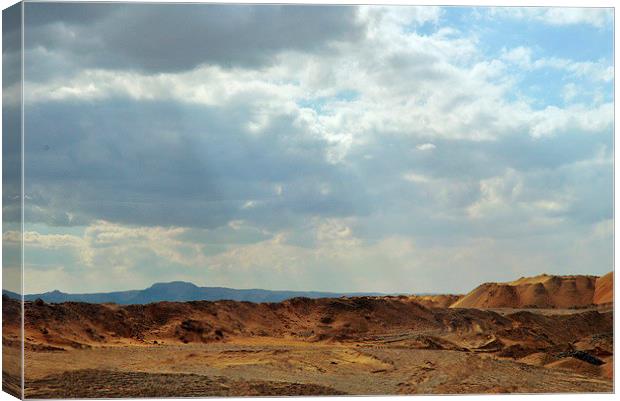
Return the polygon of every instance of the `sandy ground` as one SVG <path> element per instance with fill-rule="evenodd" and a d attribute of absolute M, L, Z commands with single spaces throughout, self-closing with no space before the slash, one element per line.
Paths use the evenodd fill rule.
<path fill-rule="evenodd" d="M 5 344 L 2 348 L 2 390 L 21 399 L 21 350 L 19 344 L 10 344 L 12 345 Z"/>
<path fill-rule="evenodd" d="M 595 374 L 577 374 L 568 370 L 543 368 L 511 360 L 503 360 L 481 353 L 440 350 L 407 349 L 398 345 L 338 344 L 316 344 L 268 339 L 214 344 L 202 344 L 105 347 L 57 352 L 26 352 L 26 398 L 79 397 L 252 395 L 339 394 L 432 394 L 572 392 L 609 392 L 613 390 L 612 382 Z"/>

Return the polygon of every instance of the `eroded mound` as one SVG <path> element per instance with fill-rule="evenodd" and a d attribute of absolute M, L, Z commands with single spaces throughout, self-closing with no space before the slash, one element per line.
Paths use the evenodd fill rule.
<path fill-rule="evenodd" d="M 578 373 L 591 376 L 596 376 L 600 375 L 600 367 L 596 365 L 591 364 L 582 360 L 572 357 L 567 357 L 545 365 L 545 367 L 555 369 L 560 369 Z"/>
<path fill-rule="evenodd" d="M 592 310 L 570 314 L 546 315 L 524 311 L 503 315 L 489 310 L 441 308 L 428 308 L 404 297 L 361 297 L 317 300 L 298 298 L 278 303 L 255 304 L 246 302 L 224 301 L 213 302 L 203 301 L 181 303 L 165 302 L 153 304 L 124 306 L 77 303 L 48 304 L 41 302 L 26 302 L 25 307 L 25 327 L 28 340 L 27 348 L 40 351 L 57 351 L 66 348 L 84 348 L 101 345 L 206 343 L 227 341 L 237 338 L 267 338 L 292 339 L 311 342 L 324 341 L 353 342 L 359 341 L 407 342 L 414 348 L 475 350 L 489 352 L 502 352 L 506 357 L 520 358 L 539 351 L 552 349 L 556 352 L 582 350 L 597 356 L 612 355 L 612 313 Z M 6 323 L 5 336 L 13 331 L 17 334 L 20 326 Z M 15 301 L 5 299 L 4 308 L 12 308 Z"/>
<path fill-rule="evenodd" d="M 110 304 L 97 304 L 75 303 L 49 304 L 42 302 L 25 302 L 25 328 L 31 343 L 75 348 L 127 342 L 150 343 L 181 343 L 221 341 L 237 337 L 291 337 L 309 341 L 342 340 L 384 332 L 388 327 L 390 331 L 411 328 L 418 330 L 440 329 L 441 324 L 431 310 L 417 303 L 402 297 L 361 297 L 355 298 L 321 299 L 296 298 L 279 303 L 256 303 L 229 301 L 160 302 L 155 304 L 122 306 Z M 12 331 L 19 332 L 18 324 L 10 324 L 6 326 L 7 335 Z M 16 301 L 4 298 L 4 308 L 13 308 Z"/>
<path fill-rule="evenodd" d="M 593 297 L 593 303 L 598 305 L 612 303 L 613 301 L 613 272 L 610 273 L 598 278 L 596 282 L 596 286 L 595 291 Z"/>
<path fill-rule="evenodd" d="M 578 275 L 564 276 L 543 275 L 523 278 L 511 282 L 501 283 L 484 283 L 451 305 L 454 308 L 582 308 L 607 302 L 613 297 L 613 291 L 610 285 L 614 280 L 607 275 L 602 277 Z"/>
<path fill-rule="evenodd" d="M 558 358 L 548 353 L 544 352 L 536 352 L 519 359 L 519 362 L 524 363 L 529 365 L 540 366 L 544 366 L 551 363 L 556 362 Z"/>
<path fill-rule="evenodd" d="M 449 307 L 457 301 L 463 297 L 463 295 L 445 294 L 441 294 L 437 295 L 415 295 L 409 296 L 410 300 L 417 302 L 429 308 L 445 308 Z"/>

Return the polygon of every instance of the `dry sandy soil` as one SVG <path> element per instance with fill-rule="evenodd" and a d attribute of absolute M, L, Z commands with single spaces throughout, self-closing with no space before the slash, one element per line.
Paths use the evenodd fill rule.
<path fill-rule="evenodd" d="M 464 297 L 366 297 L 310 300 L 299 298 L 273 304 L 258 304 L 234 301 L 170 303 L 122 306 L 75 303 L 50 304 L 29 301 L 25 306 L 25 398 L 152 397 L 273 395 L 390 394 L 429 394 L 571 392 L 613 392 L 613 312 L 610 305 L 581 305 L 586 295 L 578 294 L 579 308 L 512 308 L 485 309 L 448 307 Z M 19 393 L 19 312 L 18 302 L 3 298 L 3 349 L 3 389 Z M 593 298 L 595 289 L 585 284 L 585 288 Z"/>

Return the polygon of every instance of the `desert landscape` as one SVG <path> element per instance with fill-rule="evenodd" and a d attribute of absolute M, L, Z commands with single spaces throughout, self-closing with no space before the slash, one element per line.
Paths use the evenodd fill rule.
<path fill-rule="evenodd" d="M 295 298 L 276 303 L 221 301 L 160 302 L 141 305 L 95 304 L 75 302 L 47 303 L 39 299 L 25 303 L 25 398 L 152 397 L 377 394 L 437 394 L 575 392 L 613 392 L 613 272 L 603 276 L 536 276 L 505 283 L 484 283 L 466 295 L 370 296 L 310 299 Z M 3 390 L 19 394 L 19 372 L 11 370 L 19 356 L 19 302 L 3 296 L 3 343 L 4 347 Z"/>
<path fill-rule="evenodd" d="M 595 7 L 547 6 L 368 4 L 283 4 L 54 1 L 22 1 L 3 11 L 3 195 L 2 204 L 3 390 L 23 399 L 78 398 L 536 393 L 610 393 L 614 391 L 613 274 L 615 263 L 615 5 L 607 0 Z"/>

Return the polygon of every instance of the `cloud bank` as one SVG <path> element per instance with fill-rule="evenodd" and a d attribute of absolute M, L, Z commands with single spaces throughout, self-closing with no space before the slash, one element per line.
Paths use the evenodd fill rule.
<path fill-rule="evenodd" d="M 96 291 L 144 287 L 156 281 L 185 279 L 203 285 L 349 291 L 426 292 L 465 291 L 480 281 L 503 280 L 535 273 L 604 273 L 612 268 L 613 77 L 611 11 L 557 13 L 557 9 L 448 9 L 424 7 L 224 6 L 189 5 L 31 4 L 27 4 L 26 73 L 26 200 L 27 293 L 52 289 Z M 605 41 L 594 55 L 575 53 L 573 57 L 546 42 L 538 30 L 516 44 L 501 24 L 532 24 L 570 42 L 573 28 Z M 538 12 L 555 14 L 555 23 L 540 19 Z M 504 39 L 498 47 L 486 32 Z"/>

